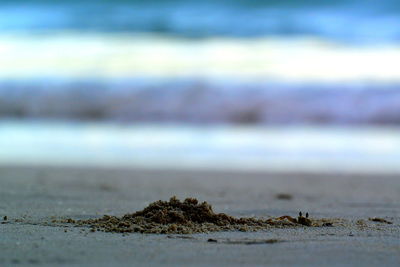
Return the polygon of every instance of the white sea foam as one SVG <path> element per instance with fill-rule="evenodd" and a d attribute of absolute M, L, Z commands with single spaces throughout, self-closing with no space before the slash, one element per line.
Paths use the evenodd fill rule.
<path fill-rule="evenodd" d="M 309 171 L 372 173 L 370 172 L 400 173 L 400 128 L 382 128 L 298 127 L 196 127 L 172 125 L 147 125 L 121 126 L 109 124 L 82 123 L 68 124 L 64 123 L 0 121 L 0 165 L 13 165 L 17 164 L 28 165 L 87 166 L 105 167 L 150 168 L 240 170 Z"/>
<path fill-rule="evenodd" d="M 147 76 L 166 77 L 234 77 L 258 79 L 276 79 L 296 81 L 317 81 L 321 82 L 354 81 L 400 82 L 400 46 L 393 45 L 371 46 L 345 46 L 310 38 L 294 39 L 265 38 L 245 39 L 231 39 L 223 38 L 196 40 L 143 35 L 139 36 L 111 34 L 69 34 L 63 33 L 58 35 L 0 35 L 0 78 L 4 79 L 11 78 L 15 79 L 45 77 L 77 78 L 75 77 L 119 78 Z"/>

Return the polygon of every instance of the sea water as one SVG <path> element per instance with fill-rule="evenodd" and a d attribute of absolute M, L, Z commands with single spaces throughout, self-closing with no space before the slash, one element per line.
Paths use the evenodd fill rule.
<path fill-rule="evenodd" d="M 266 0 L 248 1 L 240 0 L 200 1 L 180 0 L 146 1 L 138 0 L 96 1 L 92 0 L 70 1 L 2 1 L 0 5 L 0 159 L 1 164 L 36 164 L 190 168 L 317 170 L 398 171 L 400 155 L 399 132 L 400 112 L 400 5 L 397 0 L 354 0 L 324 1 Z"/>
<path fill-rule="evenodd" d="M 397 0 L 342 0 L 331 3 L 320 0 L 297 1 L 291 0 L 278 1 L 270 0 L 244 1 L 240 0 L 200 1 L 167 0 L 163 1 L 120 0 L 114 1 L 11 1 L 1 0 L 0 5 L 0 116 L 7 118 L 93 119 L 135 122 L 155 122 L 291 124 L 313 123 L 338 124 L 398 124 L 400 119 L 400 6 Z"/>

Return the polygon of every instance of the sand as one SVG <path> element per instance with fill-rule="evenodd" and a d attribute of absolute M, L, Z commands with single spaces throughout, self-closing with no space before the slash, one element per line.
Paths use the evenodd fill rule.
<path fill-rule="evenodd" d="M 398 266 L 400 262 L 400 175 L 377 175 L 310 174 L 290 173 L 285 174 L 263 173 L 237 173 L 205 171 L 161 171 L 27 167 L 0 167 L 0 265 L 53 265 L 57 264 L 108 265 L 112 264 L 157 266 L 162 265 L 287 265 L 373 265 Z M 158 234 L 91 232 L 91 228 L 86 226 L 76 227 L 72 224 L 58 222 L 65 219 L 84 220 L 100 218 L 105 214 L 118 217 L 142 210 L 155 200 L 168 200 L 175 195 L 181 199 L 192 197 L 212 203 L 214 212 L 228 214 L 235 217 L 254 217 L 266 220 L 286 215 L 296 218 L 299 211 L 308 212 L 313 219 L 329 218 L 334 221 L 333 226 L 323 227 L 292 226 L 274 227 L 254 232 L 228 231 L 192 234 Z"/>
<path fill-rule="evenodd" d="M 77 227 L 88 226 L 91 232 L 99 231 L 115 233 L 168 234 L 188 234 L 205 233 L 229 231 L 239 231 L 246 232 L 266 230 L 273 228 L 293 228 L 297 226 L 318 227 L 332 227 L 344 223 L 333 219 L 312 219 L 307 212 L 304 217 L 301 211 L 297 218 L 287 215 L 265 219 L 253 217 L 246 217 L 236 218 L 224 213 L 215 213 L 211 205 L 205 201 L 200 203 L 196 198 L 186 198 L 183 202 L 174 196 L 168 201 L 159 200 L 150 204 L 142 210 L 130 214 L 126 214 L 120 217 L 107 215 L 100 218 L 89 219 L 85 220 L 77 220 L 70 218 L 60 220 L 54 219 L 51 223 L 66 223 L 71 224 Z M 381 218 L 370 218 L 371 221 L 391 224 L 393 223 Z"/>

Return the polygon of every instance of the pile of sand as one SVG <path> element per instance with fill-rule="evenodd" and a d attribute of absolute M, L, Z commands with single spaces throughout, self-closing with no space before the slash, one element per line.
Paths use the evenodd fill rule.
<path fill-rule="evenodd" d="M 69 219 L 65 222 L 77 224 L 79 226 L 90 226 L 92 231 L 99 231 L 123 233 L 130 233 L 134 232 L 145 233 L 174 234 L 180 234 L 203 233 L 221 231 L 231 231 L 235 230 L 242 231 L 257 231 L 273 227 L 290 226 L 324 226 L 316 221 L 300 216 L 296 219 L 289 216 L 285 216 L 265 220 L 253 218 L 235 218 L 223 213 L 214 213 L 211 205 L 206 202 L 199 203 L 197 199 L 191 198 L 187 198 L 182 202 L 174 196 L 168 201 L 157 201 L 151 204 L 143 210 L 131 214 L 127 214 L 121 217 L 110 216 L 106 215 L 101 218 L 77 221 Z"/>

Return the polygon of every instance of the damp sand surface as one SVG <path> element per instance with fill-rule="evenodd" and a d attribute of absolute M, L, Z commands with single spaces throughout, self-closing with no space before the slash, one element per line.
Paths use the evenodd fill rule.
<path fill-rule="evenodd" d="M 287 173 L 289 174 L 199 171 L 149 171 L 114 169 L 92 169 L 29 167 L 0 167 L 0 265 L 46 265 L 68 264 L 91 265 L 131 264 L 147 266 L 168 265 L 216 265 L 220 266 L 251 265 L 356 265 L 370 266 L 380 264 L 387 266 L 398 266 L 400 262 L 400 177 L 396 175 L 360 175 Z M 146 224 L 153 223 L 150 233 L 108 231 L 98 225 L 109 220 L 129 219 L 143 217 Z M 298 219 L 298 211 L 308 212 L 313 223 L 328 219 L 327 224 L 308 226 L 292 222 L 287 218 Z M 239 228 L 229 229 L 220 229 L 229 225 L 238 226 L 241 218 L 250 219 L 243 225 L 254 225 L 243 232 Z M 200 231 L 187 232 L 178 230 L 179 225 L 190 226 L 194 224 Z M 285 225 L 271 225 L 269 219 L 284 216 L 288 216 L 278 221 L 285 221 Z M 202 208 L 204 216 L 199 218 L 191 217 Z M 196 212 L 183 213 L 185 205 Z M 61 223 L 69 217 L 75 223 Z M 161 210 L 167 210 L 166 214 L 160 216 Z M 86 222 L 76 226 L 77 221 Z M 126 229 L 135 229 L 133 224 Z M 176 194 L 177 199 L 169 199 Z M 281 195 L 291 195 L 282 199 Z"/>

